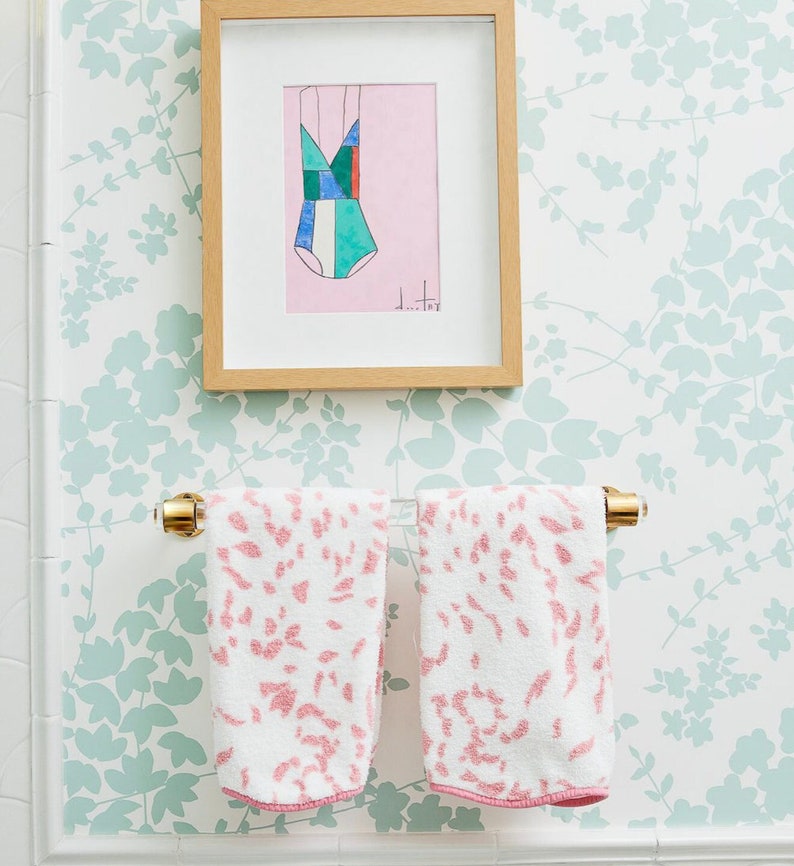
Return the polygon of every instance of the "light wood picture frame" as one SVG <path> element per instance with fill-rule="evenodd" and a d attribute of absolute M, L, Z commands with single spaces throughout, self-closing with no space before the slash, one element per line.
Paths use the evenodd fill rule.
<path fill-rule="evenodd" d="M 201 0 L 202 79 L 203 287 L 204 388 L 208 390 L 370 389 L 462 387 L 508 387 L 522 385 L 522 345 L 518 207 L 514 0 L 326 0 L 318 4 L 297 0 Z M 265 144 L 251 150 L 257 128 L 282 130 L 284 119 L 238 96 L 237 82 L 271 74 L 254 68 L 268 52 L 258 49 L 245 57 L 235 57 L 240 24 L 249 27 L 252 37 L 282 40 L 294 24 L 326 25 L 347 23 L 381 27 L 385 23 L 415 22 L 421 26 L 482 22 L 488 24 L 487 60 L 493 67 L 487 94 L 492 106 L 480 126 L 487 126 L 493 166 L 470 166 L 489 181 L 475 180 L 491 215 L 487 233 L 493 250 L 483 252 L 467 237 L 457 238 L 453 212 L 461 209 L 439 198 L 440 311 L 369 314 L 274 315 L 271 311 L 285 298 L 283 263 L 271 268 L 273 256 L 258 256 L 258 219 L 281 221 L 282 248 L 284 233 L 284 184 L 256 190 L 257 208 L 250 197 L 259 163 L 245 153 L 262 153 L 262 161 L 283 162 L 282 154 L 271 155 Z M 460 290 L 461 304 L 472 303 L 467 324 L 456 324 L 455 313 L 443 318 L 459 283 L 444 262 L 479 275 L 478 266 L 467 267 L 465 256 L 482 254 L 490 263 L 493 279 L 481 279 L 474 289 Z M 404 328 L 429 321 L 427 335 L 410 340 L 401 354 Z M 444 169 L 442 99 L 439 95 L 439 186 Z M 309 80 L 280 79 L 270 90 L 281 93 L 289 85 L 309 85 Z M 450 29 L 449 51 L 456 51 L 455 31 Z M 360 30 L 368 45 L 374 30 Z M 255 274 L 255 279 L 240 279 L 239 273 Z M 317 54 L 334 45 L 332 37 Z M 256 307 L 265 296 L 270 307 Z M 431 70 L 421 81 L 433 81 Z"/>

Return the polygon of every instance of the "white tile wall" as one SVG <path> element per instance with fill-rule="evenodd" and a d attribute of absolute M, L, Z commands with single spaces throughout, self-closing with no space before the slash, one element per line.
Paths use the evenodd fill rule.
<path fill-rule="evenodd" d="M 28 0 L 14 0 L 3 5 L 0 32 L 0 420 L 0 548 L 3 552 L 0 574 L 0 860 L 4 866 L 26 866 L 30 863 L 31 741 L 30 733 L 28 553 L 27 321 L 28 102 L 29 86 L 28 47 Z"/>

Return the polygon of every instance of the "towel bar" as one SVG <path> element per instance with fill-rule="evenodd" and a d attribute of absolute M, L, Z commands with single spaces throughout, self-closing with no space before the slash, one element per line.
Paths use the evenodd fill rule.
<path fill-rule="evenodd" d="M 156 504 L 153 511 L 154 523 L 166 533 L 171 533 L 188 538 L 202 534 L 205 514 L 204 498 L 198 494 L 186 492 Z M 606 509 L 606 528 L 610 530 L 625 526 L 635 526 L 644 520 L 648 513 L 647 499 L 643 495 L 633 492 L 622 492 L 613 487 L 604 486 Z M 415 502 L 414 498 L 392 498 L 392 504 L 404 505 Z"/>

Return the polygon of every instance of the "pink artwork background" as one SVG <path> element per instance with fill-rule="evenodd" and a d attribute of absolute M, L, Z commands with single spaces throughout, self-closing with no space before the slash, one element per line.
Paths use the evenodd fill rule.
<path fill-rule="evenodd" d="M 360 205 L 378 250 L 374 258 L 350 278 L 330 280 L 315 274 L 301 261 L 293 248 L 303 202 L 303 184 L 300 139 L 300 87 L 284 87 L 284 120 L 286 313 L 377 312 L 391 311 L 399 307 L 401 286 L 404 307 L 423 309 L 422 299 L 426 280 L 426 297 L 435 300 L 430 309 L 436 309 L 439 299 L 438 182 L 437 174 L 436 95 L 434 84 L 399 84 L 391 85 L 362 85 L 360 97 Z"/>

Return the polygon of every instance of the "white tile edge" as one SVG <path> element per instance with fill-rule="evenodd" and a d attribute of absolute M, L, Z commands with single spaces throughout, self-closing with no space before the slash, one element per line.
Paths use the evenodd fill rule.
<path fill-rule="evenodd" d="M 60 561 L 54 558 L 30 560 L 31 669 L 32 673 L 31 692 L 31 712 L 34 717 L 59 717 L 62 710 L 61 666 L 50 663 L 51 658 L 60 659 L 60 615 L 61 593 Z"/>
<path fill-rule="evenodd" d="M 29 499 L 30 553 L 31 559 L 59 559 L 61 548 L 61 508 L 59 434 L 59 407 L 56 401 L 38 401 L 29 403 L 29 456 L 30 462 Z M 59 663 L 58 653 L 53 659 Z"/>
<path fill-rule="evenodd" d="M 211 835 L 160 837 L 68 837 L 63 839 L 41 866 L 152 866 L 204 866 L 223 862 L 225 866 L 251 866 L 265 862 L 295 866 L 416 866 L 447 866 L 451 863 L 496 866 L 509 863 L 518 866 L 551 866 L 555 864 L 648 864 L 673 863 L 688 866 L 732 864 L 779 864 L 783 866 L 794 864 L 794 835 L 790 828 L 743 828 L 712 828 L 680 834 L 663 833 L 659 839 L 653 831 L 582 831 L 574 837 L 555 831 L 492 833 L 428 833 L 315 835 L 216 837 Z"/>
<path fill-rule="evenodd" d="M 30 348 L 29 352 L 28 391 L 30 402 L 51 401 L 58 402 L 60 395 L 60 359 L 59 312 L 60 290 L 61 247 L 53 244 L 42 244 L 29 248 L 28 283 L 30 319 L 28 323 Z"/>
<path fill-rule="evenodd" d="M 59 568 L 60 546 L 60 488 L 58 399 L 60 394 L 58 316 L 60 289 L 60 208 L 58 155 L 60 151 L 60 97 L 61 77 L 58 0 L 30 0 L 29 38 L 30 64 L 28 215 L 29 259 L 28 282 L 29 394 L 28 400 L 30 464 L 29 489 L 31 628 L 32 839 L 34 864 L 45 862 L 63 839 L 62 772 L 62 721 L 59 714 L 61 673 Z"/>
<path fill-rule="evenodd" d="M 61 64 L 59 30 L 60 13 L 57 2 L 50 0 L 30 0 L 30 42 L 29 46 L 31 62 L 30 71 L 30 96 L 36 96 L 46 92 L 59 92 L 60 86 Z"/>
<path fill-rule="evenodd" d="M 56 244 L 60 236 L 59 214 L 60 210 L 58 161 L 60 134 L 61 50 L 59 28 L 60 12 L 58 0 L 30 0 L 29 37 L 29 194 L 28 199 L 29 247 L 34 248 L 42 244 Z M 32 305 L 29 312 L 32 316 L 35 311 Z"/>
<path fill-rule="evenodd" d="M 61 796 L 62 776 L 62 719 L 57 716 L 49 717 L 33 716 L 31 725 L 32 743 L 32 768 L 33 796 L 32 800 L 33 854 L 35 865 L 48 861 L 47 856 L 56 849 L 63 836 L 63 828 Z"/>
<path fill-rule="evenodd" d="M 29 244 L 33 248 L 42 244 L 56 244 L 60 236 L 60 225 L 58 217 L 60 212 L 58 156 L 60 132 L 60 98 L 58 93 L 47 92 L 30 96 L 29 119 Z"/>

